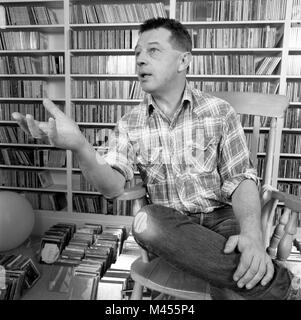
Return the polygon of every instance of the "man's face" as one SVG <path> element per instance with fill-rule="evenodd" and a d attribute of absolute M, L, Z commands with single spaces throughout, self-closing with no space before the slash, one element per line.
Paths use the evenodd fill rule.
<path fill-rule="evenodd" d="M 181 52 L 173 48 L 169 40 L 171 33 L 170 31 L 164 28 L 159 28 L 143 32 L 140 36 L 135 49 L 137 74 L 143 90 L 149 93 L 155 94 L 156 93 L 164 93 L 173 87 L 173 83 L 178 73 L 178 63 Z"/>

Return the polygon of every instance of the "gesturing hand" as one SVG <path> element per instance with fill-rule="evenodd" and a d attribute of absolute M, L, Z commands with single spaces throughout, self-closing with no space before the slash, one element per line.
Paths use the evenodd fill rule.
<path fill-rule="evenodd" d="M 40 139 L 48 135 L 48 137 L 50 144 L 56 147 L 64 149 L 77 150 L 83 145 L 86 140 L 76 123 L 62 112 L 52 101 L 48 99 L 44 99 L 43 103 L 45 107 L 49 112 L 53 116 L 49 118 L 48 122 L 42 122 L 35 120 L 31 115 L 27 114 L 26 117 L 18 112 L 14 112 L 12 116 L 18 123 L 22 130 L 36 138 Z"/>
<path fill-rule="evenodd" d="M 259 239 L 245 235 L 241 234 L 239 235 L 231 236 L 226 243 L 224 250 L 225 253 L 231 253 L 237 247 L 241 255 L 239 264 L 233 276 L 234 281 L 237 281 L 237 286 L 241 288 L 245 286 L 248 290 L 252 288 L 260 281 L 261 285 L 265 285 L 272 279 L 274 272 L 274 267 L 270 257 L 265 251 L 263 246 Z"/>

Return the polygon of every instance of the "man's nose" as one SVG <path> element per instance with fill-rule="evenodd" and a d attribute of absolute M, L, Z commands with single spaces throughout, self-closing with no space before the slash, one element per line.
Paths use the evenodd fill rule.
<path fill-rule="evenodd" d="M 139 66 L 143 65 L 147 63 L 147 55 L 145 51 L 143 50 L 138 54 L 140 55 L 136 56 L 136 64 Z"/>

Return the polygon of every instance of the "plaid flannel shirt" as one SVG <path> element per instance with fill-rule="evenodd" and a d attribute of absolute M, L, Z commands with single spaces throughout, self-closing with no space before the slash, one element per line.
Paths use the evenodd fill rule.
<path fill-rule="evenodd" d="M 152 203 L 174 208 L 185 214 L 202 212 L 207 214 L 215 209 L 231 203 L 231 195 L 243 179 L 251 179 L 258 183 L 257 173 L 250 161 L 248 149 L 243 129 L 233 108 L 226 102 L 209 94 L 205 94 L 186 85 L 181 104 L 171 121 L 156 105 L 150 94 L 146 94 L 142 103 L 134 108 L 119 121 L 111 137 L 109 150 L 105 158 L 108 164 L 123 174 L 127 181 L 133 179 L 134 169 L 136 164 Z"/>

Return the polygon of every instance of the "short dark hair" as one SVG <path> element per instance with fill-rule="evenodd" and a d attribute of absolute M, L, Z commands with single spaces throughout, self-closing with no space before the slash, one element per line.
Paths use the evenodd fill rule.
<path fill-rule="evenodd" d="M 187 30 L 179 21 L 169 18 L 164 18 L 161 17 L 157 18 L 152 18 L 147 20 L 142 24 L 140 26 L 139 32 L 142 33 L 151 30 L 160 28 L 164 28 L 170 31 L 171 35 L 170 42 L 172 43 L 173 47 L 181 50 L 191 52 L 192 48 L 192 44 L 191 37 Z"/>

